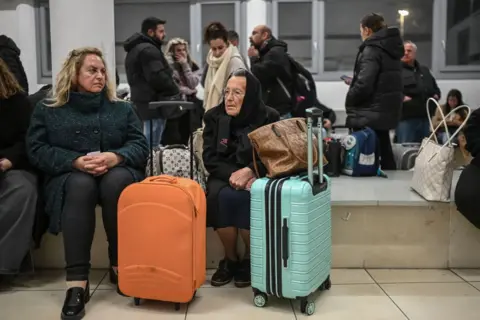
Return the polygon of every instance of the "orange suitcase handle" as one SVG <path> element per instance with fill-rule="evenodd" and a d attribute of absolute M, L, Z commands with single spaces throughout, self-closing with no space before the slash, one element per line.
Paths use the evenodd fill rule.
<path fill-rule="evenodd" d="M 144 181 L 147 182 L 161 182 L 173 184 L 177 184 L 178 182 L 178 178 L 176 177 L 171 176 L 167 175 L 159 175 L 161 176 L 150 177 L 145 179 Z"/>

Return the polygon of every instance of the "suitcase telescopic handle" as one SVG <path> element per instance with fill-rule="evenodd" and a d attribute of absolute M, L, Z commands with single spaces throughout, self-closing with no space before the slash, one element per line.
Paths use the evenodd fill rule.
<path fill-rule="evenodd" d="M 308 179 L 313 188 L 314 184 L 314 177 L 313 172 L 314 168 L 313 157 L 313 153 L 314 149 L 313 144 L 313 138 L 314 130 L 313 125 L 316 121 L 316 129 L 317 139 L 318 147 L 317 145 L 318 157 L 318 165 L 319 183 L 322 184 L 323 182 L 323 140 L 322 136 L 323 120 L 323 112 L 318 108 L 310 108 L 306 110 L 307 126 L 307 150 L 308 172 Z"/>

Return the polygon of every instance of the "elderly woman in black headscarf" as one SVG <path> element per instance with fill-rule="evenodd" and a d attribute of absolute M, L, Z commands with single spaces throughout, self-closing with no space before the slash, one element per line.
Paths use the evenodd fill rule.
<path fill-rule="evenodd" d="M 203 137 L 204 141 L 203 159 L 206 168 L 210 174 L 207 186 L 207 216 L 208 224 L 215 229 L 223 244 L 225 251 L 225 256 L 211 280 L 212 286 L 221 286 L 231 282 L 234 278 L 236 287 L 246 287 L 250 285 L 250 195 L 249 190 L 255 179 L 252 149 L 248 136 L 249 133 L 262 126 L 275 122 L 280 119 L 278 112 L 264 104 L 262 100 L 260 82 L 248 71 L 241 69 L 236 71 L 230 76 L 225 89 L 223 102 L 206 113 L 204 119 L 205 125 Z M 236 245 L 239 232 L 245 244 L 245 255 L 240 259 L 237 254 Z M 266 171 L 262 164 L 258 160 L 259 173 L 264 176 Z"/>

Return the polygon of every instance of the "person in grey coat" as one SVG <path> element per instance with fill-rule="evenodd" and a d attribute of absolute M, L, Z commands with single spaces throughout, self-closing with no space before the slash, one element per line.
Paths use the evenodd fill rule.
<path fill-rule="evenodd" d="M 31 107 L 26 95 L 15 77 L 9 70 L 5 62 L 0 57 L 0 185 L 0 281 L 8 278 L 12 275 L 19 273 L 22 261 L 29 251 L 32 240 L 32 231 L 36 209 L 37 197 L 37 186 L 36 178 L 28 161 L 25 145 L 25 135 L 29 124 L 31 113 Z"/>

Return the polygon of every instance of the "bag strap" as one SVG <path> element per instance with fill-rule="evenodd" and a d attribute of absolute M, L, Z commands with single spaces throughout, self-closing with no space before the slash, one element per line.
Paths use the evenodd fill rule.
<path fill-rule="evenodd" d="M 291 100 L 292 98 L 291 94 L 290 94 L 285 85 L 280 78 L 277 77 L 276 79 L 279 84 L 287 97 Z"/>
<path fill-rule="evenodd" d="M 439 144 L 436 134 L 435 134 L 439 128 L 442 123 L 443 123 L 448 140 L 450 138 L 449 133 L 445 115 L 444 114 L 442 107 L 439 105 L 438 101 L 430 97 L 427 101 L 426 105 L 426 109 L 429 122 L 430 126 L 430 128 L 433 134 L 433 138 L 434 138 L 436 143 Z M 435 103 L 436 109 L 441 112 L 440 113 L 442 120 L 437 127 L 438 128 L 434 128 L 432 118 L 430 111 L 429 104 L 431 102 Z"/>
<path fill-rule="evenodd" d="M 460 132 L 465 126 L 471 114 L 471 108 L 465 105 L 463 105 L 455 108 L 450 111 L 447 115 L 443 117 L 445 119 L 444 120 L 453 114 L 457 111 L 463 109 L 467 109 L 468 111 L 466 116 L 463 122 L 451 136 L 449 136 L 447 142 L 441 146 L 441 148 L 436 152 L 435 152 L 429 160 L 429 162 L 446 146 L 452 146 L 452 141 Z M 435 135 L 441 125 L 440 123 L 434 130 L 430 136 L 429 136 L 428 140 L 431 140 L 432 136 Z M 418 153 L 422 151 L 425 146 L 425 144 L 423 144 L 420 149 Z"/>

